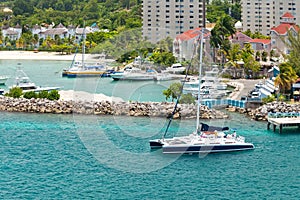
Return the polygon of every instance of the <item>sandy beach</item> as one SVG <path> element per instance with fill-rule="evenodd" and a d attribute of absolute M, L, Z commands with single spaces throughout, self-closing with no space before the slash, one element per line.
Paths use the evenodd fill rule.
<path fill-rule="evenodd" d="M 55 60 L 60 61 L 58 60 L 65 61 L 72 61 L 74 58 L 74 54 L 68 55 L 63 55 L 58 52 L 38 52 L 36 53 L 32 51 L 0 51 L 0 59 L 8 59 L 13 60 L 17 59 L 24 60 Z M 97 55 L 87 54 L 85 54 L 85 58 L 88 59 L 92 59 L 96 57 L 97 57 Z"/>

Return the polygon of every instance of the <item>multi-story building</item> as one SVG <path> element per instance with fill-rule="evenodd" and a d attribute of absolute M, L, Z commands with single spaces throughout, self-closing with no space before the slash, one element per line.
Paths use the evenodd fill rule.
<path fill-rule="evenodd" d="M 300 24 L 300 0 L 242 0 L 242 13 L 243 27 L 243 31 L 249 30 L 253 32 L 260 32 L 265 35 L 269 35 L 272 28 L 279 25 L 281 20 L 280 16 L 281 17 L 284 13 L 289 12 L 294 16 L 296 20 L 296 24 Z"/>
<path fill-rule="evenodd" d="M 143 0 L 143 37 L 153 43 L 156 43 L 161 40 L 167 37 L 171 37 L 173 39 L 178 35 L 188 30 L 189 30 L 204 26 L 205 12 L 205 4 L 203 4 L 203 0 Z"/>

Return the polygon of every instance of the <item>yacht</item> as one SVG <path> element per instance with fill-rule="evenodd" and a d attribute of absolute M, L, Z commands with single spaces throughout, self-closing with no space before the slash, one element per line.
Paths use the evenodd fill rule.
<path fill-rule="evenodd" d="M 58 90 L 61 88 L 59 87 L 48 87 L 36 86 L 36 84 L 30 80 L 30 78 L 26 75 L 24 71 L 19 68 L 17 70 L 15 81 L 15 85 L 11 86 L 10 88 L 18 87 L 22 89 L 24 91 L 22 92 L 27 92 L 31 91 L 38 92 L 45 91 Z"/>
<path fill-rule="evenodd" d="M 180 74 L 185 72 L 184 71 L 187 69 L 180 64 L 182 63 L 174 63 L 176 64 L 172 64 L 171 67 L 167 67 L 165 71 L 165 72 L 172 73 L 176 73 Z"/>
<path fill-rule="evenodd" d="M 200 46 L 200 60 L 198 84 L 198 97 L 197 106 L 196 129 L 192 133 L 186 136 L 177 137 L 169 138 L 165 138 L 172 120 L 172 117 L 169 118 L 169 122 L 165 132 L 161 139 L 155 139 L 149 141 L 151 149 L 162 148 L 162 152 L 166 154 L 182 154 L 205 153 L 226 152 L 247 150 L 254 149 L 254 144 L 245 142 L 245 138 L 241 136 L 237 136 L 236 132 L 230 133 L 228 127 L 212 127 L 199 121 L 200 113 L 200 88 L 201 80 L 202 60 L 203 38 L 203 28 L 202 30 Z M 173 115 L 177 108 L 178 102 L 178 98 L 173 111 Z"/>
<path fill-rule="evenodd" d="M 128 65 L 130 66 L 126 66 L 123 71 L 115 72 L 110 75 L 111 76 L 113 80 L 126 80 L 137 81 L 141 81 L 154 80 L 155 76 L 156 78 L 157 73 L 155 70 L 151 69 L 143 70 L 139 68 Z"/>
<path fill-rule="evenodd" d="M 0 85 L 5 85 L 7 80 L 10 78 L 7 76 L 0 76 Z"/>

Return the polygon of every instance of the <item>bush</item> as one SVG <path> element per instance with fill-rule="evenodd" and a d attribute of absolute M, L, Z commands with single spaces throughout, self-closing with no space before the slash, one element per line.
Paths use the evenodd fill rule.
<path fill-rule="evenodd" d="M 276 99 L 274 95 L 269 95 L 268 97 L 262 98 L 263 103 L 267 103 L 275 101 Z"/>
<path fill-rule="evenodd" d="M 196 98 L 191 95 L 193 94 L 189 93 L 187 94 L 182 94 L 180 99 L 179 102 L 179 103 L 186 104 L 195 104 L 195 102 Z"/>
<path fill-rule="evenodd" d="M 33 91 L 28 91 L 30 92 L 25 92 L 23 95 L 24 98 L 29 99 L 33 98 L 37 98 L 37 94 Z"/>
<path fill-rule="evenodd" d="M 48 93 L 48 97 L 46 97 L 50 100 L 57 100 L 61 97 L 60 96 L 57 90 L 53 90 Z"/>
<path fill-rule="evenodd" d="M 22 96 L 23 90 L 21 88 L 17 87 L 14 87 L 10 89 L 8 93 L 5 94 L 5 96 L 16 98 L 20 98 Z"/>
<path fill-rule="evenodd" d="M 47 92 L 49 91 L 42 91 L 38 93 L 37 98 L 44 98 L 44 99 L 48 98 L 49 93 Z"/>

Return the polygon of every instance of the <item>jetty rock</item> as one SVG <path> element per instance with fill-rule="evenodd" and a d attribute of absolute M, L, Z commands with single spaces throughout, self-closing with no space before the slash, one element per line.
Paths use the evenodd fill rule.
<path fill-rule="evenodd" d="M 177 108 L 174 113 L 175 103 L 171 102 L 125 102 L 118 98 L 105 98 L 101 100 L 96 98 L 91 98 L 91 100 L 80 98 L 71 99 L 66 100 L 66 98 L 53 101 L 46 99 L 36 99 L 14 98 L 4 96 L 0 96 L 0 111 L 15 112 L 43 113 L 66 114 L 100 115 L 130 116 L 157 117 L 171 117 L 173 114 L 173 118 L 196 118 L 196 112 L 197 106 L 194 104 L 178 104 Z M 200 118 L 205 119 L 222 119 L 228 118 L 228 115 L 216 110 L 210 109 L 205 106 L 200 106 Z"/>

